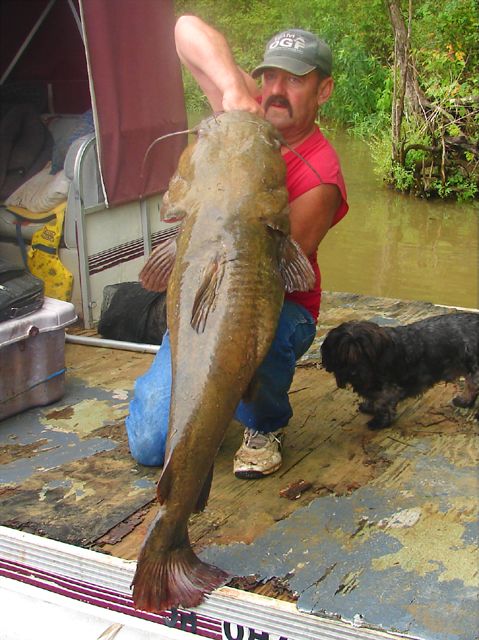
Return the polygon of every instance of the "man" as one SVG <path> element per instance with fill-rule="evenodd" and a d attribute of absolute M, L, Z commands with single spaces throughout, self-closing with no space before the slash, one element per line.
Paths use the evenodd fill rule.
<path fill-rule="evenodd" d="M 243 443 L 234 458 L 234 473 L 240 479 L 260 478 L 275 472 L 282 464 L 281 448 L 284 429 L 293 415 L 288 395 L 297 360 L 307 351 L 315 336 L 321 296 L 321 278 L 316 256 L 319 244 L 329 229 L 347 213 L 346 189 L 336 154 L 315 123 L 319 106 L 328 100 L 333 90 L 331 51 L 326 43 L 311 33 L 296 29 L 287 30 L 276 35 L 267 44 L 263 62 L 249 76 L 236 65 L 227 42 L 221 34 L 195 16 L 181 16 L 177 22 L 175 32 L 177 52 L 182 62 L 192 73 L 215 111 L 241 109 L 262 115 L 278 129 L 286 143 L 305 158 L 306 163 L 286 147 L 281 149 L 287 166 L 286 185 L 289 193 L 291 234 L 309 258 L 316 275 L 316 284 L 312 291 L 286 294 L 274 341 L 265 359 L 256 373 L 253 398 L 239 404 L 235 416 L 245 427 Z M 164 452 L 171 380 L 169 341 L 167 335 L 149 373 L 138 380 L 127 423 L 131 454 L 142 464 L 161 464 Z M 262 86 L 260 91 L 255 80 L 262 75 Z"/>

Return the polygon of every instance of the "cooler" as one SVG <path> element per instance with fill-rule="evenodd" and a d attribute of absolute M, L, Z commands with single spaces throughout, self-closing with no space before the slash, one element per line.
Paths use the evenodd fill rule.
<path fill-rule="evenodd" d="M 46 405 L 59 399 L 64 395 L 65 372 L 65 327 L 76 321 L 74 304 L 46 297 L 42 308 L 35 312 L 20 318 L 0 322 L 0 420 L 32 407 Z"/>

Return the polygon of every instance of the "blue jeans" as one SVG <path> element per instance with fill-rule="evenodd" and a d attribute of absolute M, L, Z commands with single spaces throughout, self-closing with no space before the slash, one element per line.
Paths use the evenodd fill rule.
<path fill-rule="evenodd" d="M 293 414 L 288 395 L 295 371 L 296 362 L 307 350 L 313 341 L 316 331 L 315 322 L 309 312 L 300 305 L 285 300 L 280 316 L 274 340 L 264 360 L 257 370 L 251 393 L 247 400 L 240 401 L 234 417 L 249 429 L 266 433 L 285 427 Z M 171 386 L 171 357 L 169 336 L 166 332 L 159 350 L 149 370 L 135 382 L 135 396 L 130 404 L 130 413 L 126 420 L 126 426 L 131 454 L 139 463 L 149 466 L 159 466 L 163 464 L 168 426 Z"/>

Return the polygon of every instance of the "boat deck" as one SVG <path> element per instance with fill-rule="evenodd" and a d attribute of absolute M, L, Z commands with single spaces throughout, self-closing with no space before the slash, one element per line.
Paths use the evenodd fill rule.
<path fill-rule="evenodd" d="M 294 602 L 301 611 L 348 620 L 362 620 L 373 627 L 429 640 L 474 640 L 479 626 L 477 598 L 479 584 L 477 439 L 478 424 L 473 411 L 452 407 L 453 385 L 439 384 L 421 397 L 402 402 L 396 423 L 385 431 L 369 431 L 352 390 L 336 388 L 335 380 L 320 366 L 319 347 L 326 330 L 348 319 L 371 319 L 380 323 L 404 323 L 451 310 L 429 304 L 325 292 L 317 340 L 299 365 L 291 391 L 294 415 L 288 427 L 282 469 L 272 477 L 257 481 L 238 481 L 232 474 L 232 458 L 243 437 L 239 423 L 231 423 L 217 459 L 209 503 L 205 511 L 191 518 L 190 537 L 200 555 L 232 573 L 231 586 Z M 155 484 L 161 470 L 139 466 L 130 458 L 124 426 L 135 378 L 147 369 L 154 355 L 66 343 L 67 376 L 65 397 L 50 406 L 31 409 L 0 422 L 0 524 L 127 559 L 135 559 L 149 524 L 156 512 Z"/>

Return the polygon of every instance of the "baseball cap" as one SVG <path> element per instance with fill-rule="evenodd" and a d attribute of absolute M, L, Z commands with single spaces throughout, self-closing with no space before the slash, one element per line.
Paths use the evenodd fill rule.
<path fill-rule="evenodd" d="M 266 68 L 278 68 L 300 76 L 305 75 L 317 68 L 328 76 L 332 73 L 332 54 L 329 45 L 323 40 L 310 32 L 299 29 L 288 29 L 277 34 L 267 43 L 263 62 L 252 71 L 252 76 L 255 78 L 262 74 Z"/>

